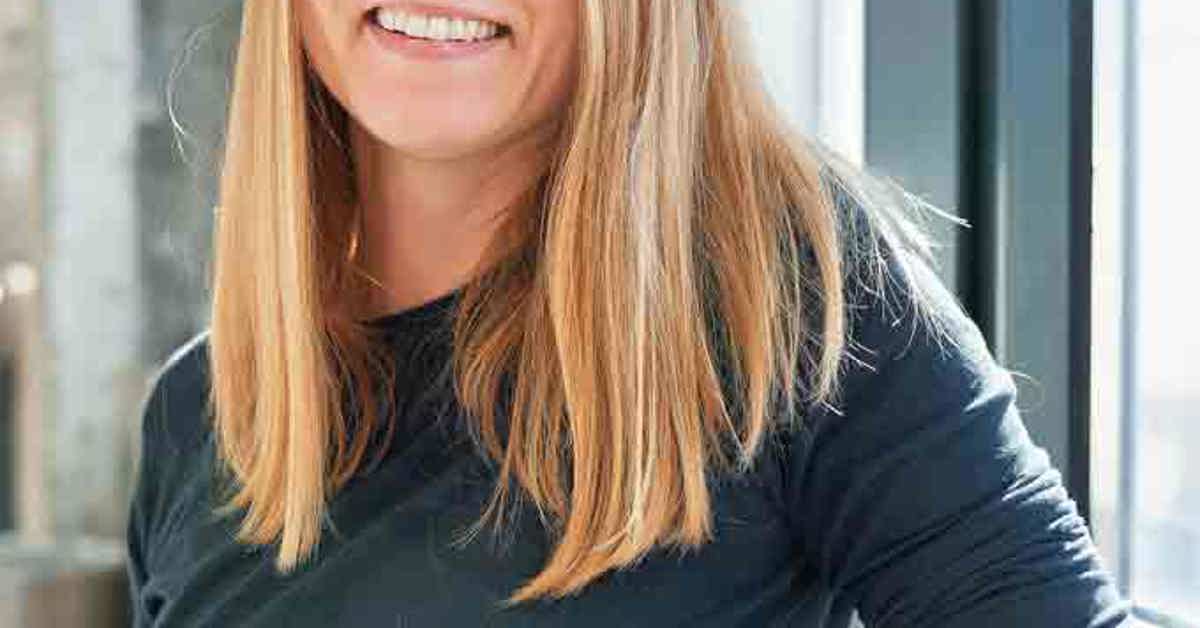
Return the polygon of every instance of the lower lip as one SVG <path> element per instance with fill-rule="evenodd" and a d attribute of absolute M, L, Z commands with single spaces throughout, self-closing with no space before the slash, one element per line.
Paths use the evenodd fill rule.
<path fill-rule="evenodd" d="M 451 60 L 469 58 L 479 56 L 495 48 L 508 40 L 509 35 L 484 40 L 464 41 L 437 41 L 412 37 L 385 29 L 371 18 L 368 22 L 368 29 L 376 41 L 386 50 L 412 58 L 424 60 Z"/>

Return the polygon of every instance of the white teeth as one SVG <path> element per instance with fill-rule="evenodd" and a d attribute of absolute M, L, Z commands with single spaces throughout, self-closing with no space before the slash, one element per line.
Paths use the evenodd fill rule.
<path fill-rule="evenodd" d="M 376 10 L 374 19 L 379 26 L 390 31 L 403 33 L 411 37 L 445 41 L 455 40 L 462 41 L 470 41 L 494 38 L 499 32 L 500 24 L 482 20 L 466 20 L 441 16 L 431 16 L 407 14 L 399 10 L 380 7 Z"/>
<path fill-rule="evenodd" d="M 429 19 L 424 16 L 415 15 L 407 17 L 407 27 L 405 33 L 415 37 L 428 37 L 429 25 Z"/>
<path fill-rule="evenodd" d="M 403 14 L 388 12 L 380 12 L 380 19 L 381 25 L 390 30 L 398 32 L 402 32 L 406 30 L 407 26 L 408 18 Z"/>

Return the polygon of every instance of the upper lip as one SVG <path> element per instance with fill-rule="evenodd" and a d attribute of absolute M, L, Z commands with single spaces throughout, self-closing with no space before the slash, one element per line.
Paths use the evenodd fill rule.
<path fill-rule="evenodd" d="M 488 3 L 477 0 L 450 2 L 435 0 L 360 0 L 360 5 L 367 14 L 378 8 L 385 8 L 397 10 L 407 13 L 449 17 L 467 20 L 484 20 L 511 27 L 510 22 Z"/>

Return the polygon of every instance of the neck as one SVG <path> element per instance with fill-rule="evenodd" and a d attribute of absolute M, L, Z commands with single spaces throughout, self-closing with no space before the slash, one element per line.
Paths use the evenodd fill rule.
<path fill-rule="evenodd" d="M 351 140 L 363 217 L 360 265 L 383 286 L 373 291 L 368 303 L 368 316 L 394 312 L 427 302 L 467 283 L 497 227 L 504 209 L 532 184 L 544 166 L 544 155 L 538 135 L 510 143 L 489 151 L 450 159 L 422 159 L 407 155 L 378 141 L 352 122 Z"/>

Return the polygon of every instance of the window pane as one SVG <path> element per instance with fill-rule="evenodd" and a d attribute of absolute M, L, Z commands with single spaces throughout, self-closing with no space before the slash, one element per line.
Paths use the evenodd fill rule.
<path fill-rule="evenodd" d="M 1135 358 L 1138 434 L 1134 469 L 1136 484 L 1133 588 L 1140 603 L 1200 619 L 1200 482 L 1200 465 L 1186 465 L 1188 446 L 1200 443 L 1200 372 L 1194 361 L 1200 353 L 1200 328 L 1193 323 L 1200 300 L 1194 275 L 1182 255 L 1194 246 L 1194 235 L 1200 231 L 1200 212 L 1188 207 L 1195 175 L 1194 148 L 1200 140 L 1200 82 L 1180 79 L 1183 67 L 1200 71 L 1200 4 L 1193 2 L 1138 2 L 1139 17 L 1135 34 L 1138 83 L 1136 173 L 1136 291 L 1138 340 Z"/>
<path fill-rule="evenodd" d="M 1200 84 L 1191 77 L 1200 66 L 1200 2 L 1098 2 L 1097 85 L 1095 334 L 1095 515 L 1097 536 L 1138 606 L 1188 621 L 1200 621 L 1200 467 L 1187 460 L 1200 443 L 1200 370 L 1193 361 L 1200 352 L 1200 329 L 1194 323 L 1200 295 L 1189 257 L 1200 222 L 1190 191 L 1195 177 L 1194 147 L 1200 140 Z"/>

